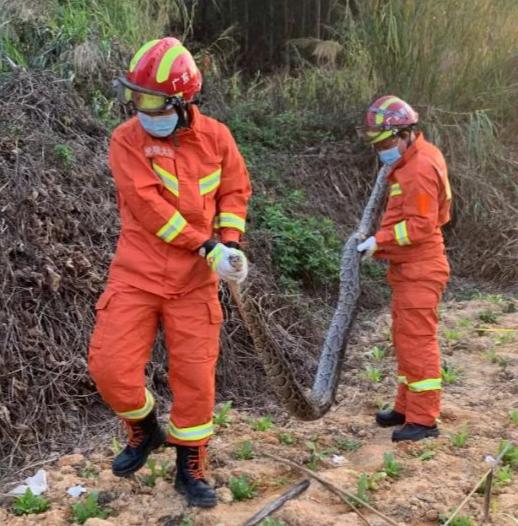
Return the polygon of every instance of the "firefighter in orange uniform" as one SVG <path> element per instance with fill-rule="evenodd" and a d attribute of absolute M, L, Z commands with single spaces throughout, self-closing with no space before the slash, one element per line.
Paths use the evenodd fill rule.
<path fill-rule="evenodd" d="M 216 506 L 216 494 L 205 478 L 206 446 L 213 432 L 213 412 L 215 397 L 215 370 L 218 353 L 222 312 L 218 297 L 218 279 L 240 282 L 247 276 L 247 260 L 239 245 L 244 230 L 250 187 L 247 169 L 230 132 L 223 124 L 202 114 L 193 103 L 201 89 L 201 75 L 189 51 L 175 38 L 165 38 L 149 42 L 139 49 L 131 61 L 127 74 L 116 81 L 121 101 L 136 111 L 136 115 L 119 126 L 113 133 L 109 151 L 109 163 L 115 182 L 121 221 L 121 231 L 106 289 L 96 304 L 97 318 L 89 349 L 89 370 L 103 399 L 127 425 L 128 445 L 112 462 L 114 475 L 126 476 L 143 467 L 150 452 L 165 442 L 175 446 L 177 451 L 175 488 L 186 495 L 189 505 L 208 507 Z M 145 371 L 159 324 L 164 328 L 168 353 L 169 381 L 173 402 L 166 433 L 158 425 L 153 395 L 146 387 Z"/>
<path fill-rule="evenodd" d="M 449 268 L 441 229 L 450 219 L 451 192 L 444 158 L 438 148 L 426 141 L 422 133 L 415 130 L 419 116 L 405 101 L 393 96 L 384 96 L 375 101 L 368 109 L 363 130 L 369 143 L 374 145 L 381 162 L 393 167 L 388 179 L 389 187 L 388 203 L 378 233 L 358 244 L 358 250 L 389 261 L 388 280 L 392 290 L 392 335 L 397 358 L 399 386 L 394 409 L 377 413 L 376 420 L 380 426 L 402 426 L 393 432 L 392 441 L 415 440 L 438 436 L 439 432 L 436 421 L 440 413 L 441 387 L 441 373 L 440 352 L 437 336 L 438 320 L 438 306 L 449 276 Z"/>

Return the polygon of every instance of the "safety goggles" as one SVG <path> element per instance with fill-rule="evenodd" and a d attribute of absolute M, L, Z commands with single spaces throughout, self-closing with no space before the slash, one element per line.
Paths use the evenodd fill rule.
<path fill-rule="evenodd" d="M 116 92 L 117 98 L 123 105 L 131 107 L 139 111 L 147 113 L 158 113 L 170 109 L 174 106 L 183 102 L 180 96 L 169 96 L 148 90 L 135 85 L 127 81 L 124 77 L 120 77 L 112 83 Z"/>
<path fill-rule="evenodd" d="M 398 129 L 386 129 L 388 130 L 380 129 L 370 128 L 366 126 L 356 126 L 356 132 L 358 136 L 361 140 L 367 144 L 372 145 L 380 142 L 385 140 L 398 134 Z"/>

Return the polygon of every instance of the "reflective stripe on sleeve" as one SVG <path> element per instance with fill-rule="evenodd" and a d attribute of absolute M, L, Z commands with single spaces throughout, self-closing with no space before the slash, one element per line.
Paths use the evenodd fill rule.
<path fill-rule="evenodd" d="M 402 246 L 412 244 L 408 236 L 407 225 L 405 220 L 404 220 L 394 225 L 395 238 L 397 243 Z"/>
<path fill-rule="evenodd" d="M 169 422 L 167 430 L 169 435 L 174 438 L 178 440 L 187 441 L 196 441 L 204 439 L 209 437 L 213 434 L 214 430 L 213 420 L 210 421 L 202 425 L 185 428 L 180 428 L 176 427 L 172 421 Z"/>
<path fill-rule="evenodd" d="M 188 224 L 181 214 L 177 211 L 171 218 L 156 234 L 159 237 L 168 243 L 172 242 L 182 231 L 185 227 Z"/>
<path fill-rule="evenodd" d="M 155 404 L 154 398 L 150 391 L 146 387 L 145 394 L 145 402 L 144 406 L 138 409 L 124 412 L 117 412 L 116 414 L 121 417 L 125 419 L 137 420 L 145 418 L 148 414 L 152 411 Z"/>
<path fill-rule="evenodd" d="M 227 227 L 236 229 L 242 232 L 245 232 L 245 220 L 237 215 L 232 213 L 222 212 L 219 216 L 219 227 L 223 228 Z"/>

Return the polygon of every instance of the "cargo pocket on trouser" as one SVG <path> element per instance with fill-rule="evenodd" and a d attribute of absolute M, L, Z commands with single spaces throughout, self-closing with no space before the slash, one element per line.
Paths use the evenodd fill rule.
<path fill-rule="evenodd" d="M 112 299 L 117 292 L 112 289 L 107 289 L 100 296 L 95 306 L 96 314 L 96 323 L 90 341 L 90 349 L 93 347 L 101 347 L 103 342 L 104 337 L 109 326 L 109 312 L 107 308 Z"/>

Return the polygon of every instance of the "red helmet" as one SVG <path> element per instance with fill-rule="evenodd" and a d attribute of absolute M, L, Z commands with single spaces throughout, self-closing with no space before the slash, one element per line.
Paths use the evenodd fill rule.
<path fill-rule="evenodd" d="M 177 38 L 167 37 L 162 39 L 152 40 L 143 45 L 135 54 L 131 61 L 126 76 L 118 79 L 121 86 L 120 94 L 124 103 L 133 102 L 137 109 L 148 112 L 160 111 L 176 100 L 190 103 L 201 90 L 202 82 L 202 76 L 191 54 Z"/>
<path fill-rule="evenodd" d="M 418 123 L 418 113 L 407 103 L 401 99 L 392 95 L 388 95 L 379 98 L 370 105 L 365 116 L 365 124 L 363 128 L 365 134 L 368 141 L 372 144 L 376 143 L 396 134 L 400 130 L 414 126 Z"/>

